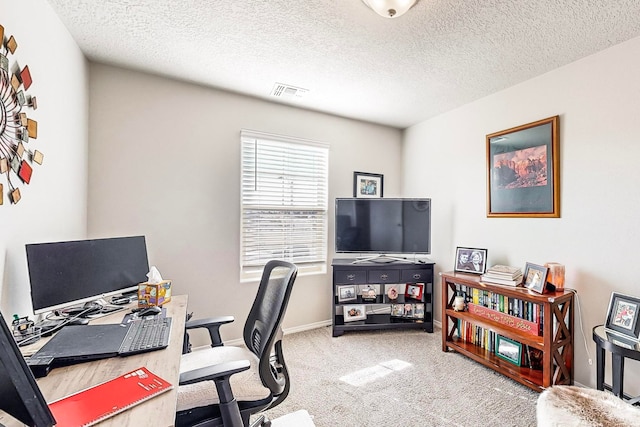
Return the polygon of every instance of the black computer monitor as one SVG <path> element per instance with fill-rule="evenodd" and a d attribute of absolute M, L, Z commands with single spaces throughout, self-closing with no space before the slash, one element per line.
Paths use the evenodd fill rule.
<path fill-rule="evenodd" d="M 146 281 L 149 269 L 145 238 L 144 236 L 134 236 L 49 243 L 27 244 L 26 249 L 31 291 L 31 296 L 34 313 L 37 314 L 136 290 L 139 283 Z"/>
<path fill-rule="evenodd" d="M 18 348 L 10 330 L 1 313 L 0 314 L 0 410 L 4 411 L 21 422 L 30 426 L 52 426 L 56 424 L 55 420 L 31 372 Z"/>

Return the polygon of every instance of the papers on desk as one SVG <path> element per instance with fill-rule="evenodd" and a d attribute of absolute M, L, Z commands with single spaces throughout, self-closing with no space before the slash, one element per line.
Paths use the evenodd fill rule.
<path fill-rule="evenodd" d="M 57 422 L 56 427 L 68 427 L 91 426 L 147 400 L 172 389 L 173 385 L 142 367 L 116 378 L 50 403 L 49 406 Z"/>

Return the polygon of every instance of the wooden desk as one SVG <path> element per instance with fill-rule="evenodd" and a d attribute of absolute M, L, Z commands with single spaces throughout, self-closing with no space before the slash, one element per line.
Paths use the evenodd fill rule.
<path fill-rule="evenodd" d="M 52 401 L 111 379 L 142 366 L 146 366 L 150 370 L 174 385 L 174 389 L 153 398 L 102 422 L 99 426 L 125 426 L 148 427 L 170 426 L 174 424 L 175 418 L 178 382 L 187 304 L 187 295 L 172 296 L 171 301 L 165 305 L 167 317 L 172 317 L 172 325 L 169 345 L 166 349 L 124 357 L 111 358 L 53 369 L 47 376 L 36 380 L 47 402 Z M 94 320 L 92 324 L 118 323 L 127 312 L 123 310 Z M 0 411 L 0 423 L 10 427 L 22 425 Z"/>

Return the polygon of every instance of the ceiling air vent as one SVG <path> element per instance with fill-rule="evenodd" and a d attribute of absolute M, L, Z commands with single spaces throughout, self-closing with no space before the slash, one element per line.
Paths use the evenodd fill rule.
<path fill-rule="evenodd" d="M 271 97 L 272 96 L 283 99 L 298 100 L 302 98 L 308 91 L 308 89 L 293 86 L 280 83 L 275 83 L 271 93 Z"/>

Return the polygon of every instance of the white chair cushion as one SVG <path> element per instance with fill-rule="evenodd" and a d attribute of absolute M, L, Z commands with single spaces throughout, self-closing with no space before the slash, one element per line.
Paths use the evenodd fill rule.
<path fill-rule="evenodd" d="M 262 385 L 258 371 L 258 358 L 250 351 L 244 347 L 228 346 L 221 347 L 201 349 L 182 355 L 180 366 L 180 373 L 229 361 L 244 360 L 249 360 L 251 365 L 248 370 L 232 375 L 230 379 L 231 388 L 237 401 L 252 401 L 264 399 L 270 396 L 270 390 Z M 177 407 L 178 411 L 220 403 L 214 381 L 203 381 L 199 383 L 179 386 L 178 390 Z"/>
<path fill-rule="evenodd" d="M 608 392 L 574 386 L 553 386 L 542 392 L 537 400 L 536 413 L 538 427 L 558 427 L 619 426 L 636 427 L 640 426 L 640 408 L 635 407 Z"/>

